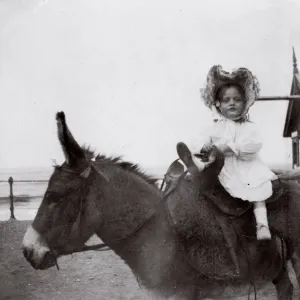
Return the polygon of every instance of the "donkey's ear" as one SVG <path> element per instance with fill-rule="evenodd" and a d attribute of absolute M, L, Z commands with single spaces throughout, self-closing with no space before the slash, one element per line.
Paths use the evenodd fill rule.
<path fill-rule="evenodd" d="M 57 126 L 58 130 L 58 137 L 64 153 L 67 164 L 72 165 L 70 166 L 75 166 L 83 159 L 85 159 L 85 155 L 83 150 L 82 149 L 78 144 L 70 132 L 66 123 L 66 120 L 64 112 L 58 112 L 56 115 Z"/>

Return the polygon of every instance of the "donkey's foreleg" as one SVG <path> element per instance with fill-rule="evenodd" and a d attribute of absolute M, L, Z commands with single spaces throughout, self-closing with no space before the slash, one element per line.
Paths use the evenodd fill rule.
<path fill-rule="evenodd" d="M 292 276 L 294 275 L 296 277 L 296 281 L 298 285 L 298 289 L 299 289 L 300 283 L 300 251 L 299 247 L 296 248 L 298 249 L 294 251 L 291 258 L 292 265 L 294 270 L 294 274 L 291 275 Z M 299 298 L 300 300 L 300 295 Z"/>
<path fill-rule="evenodd" d="M 292 300 L 293 298 L 293 286 L 289 277 L 288 271 L 286 267 L 284 267 L 280 272 L 277 277 L 273 280 L 273 284 L 275 285 L 277 293 L 277 300 Z"/>

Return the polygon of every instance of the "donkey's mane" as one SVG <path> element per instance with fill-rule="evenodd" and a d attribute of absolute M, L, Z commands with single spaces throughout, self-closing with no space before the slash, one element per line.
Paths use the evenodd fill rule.
<path fill-rule="evenodd" d="M 90 146 L 83 146 L 82 148 L 85 153 L 86 157 L 88 160 L 95 159 L 95 161 L 101 161 L 105 163 L 112 164 L 113 164 L 121 168 L 121 169 L 129 171 L 134 173 L 152 185 L 156 185 L 156 184 L 159 179 L 151 176 L 147 174 L 141 170 L 138 164 L 135 164 L 127 161 L 123 161 L 121 156 L 113 157 L 109 157 L 102 154 L 96 154 L 95 151 L 90 148 Z"/>

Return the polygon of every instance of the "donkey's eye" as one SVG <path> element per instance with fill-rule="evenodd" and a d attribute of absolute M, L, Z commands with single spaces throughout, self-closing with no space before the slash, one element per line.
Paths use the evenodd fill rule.
<path fill-rule="evenodd" d="M 55 202 L 51 202 L 53 203 L 50 203 L 48 207 L 49 209 L 50 210 L 51 210 L 56 207 L 57 203 Z"/>
<path fill-rule="evenodd" d="M 52 192 L 47 192 L 45 196 L 45 199 L 50 200 L 55 200 L 57 197 L 56 193 Z"/>
<path fill-rule="evenodd" d="M 45 199 L 50 199 L 51 197 L 51 193 L 47 192 L 45 195 Z"/>

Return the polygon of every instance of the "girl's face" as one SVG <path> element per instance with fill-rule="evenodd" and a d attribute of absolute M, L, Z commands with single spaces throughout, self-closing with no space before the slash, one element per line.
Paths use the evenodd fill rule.
<path fill-rule="evenodd" d="M 217 106 L 224 117 L 229 119 L 234 120 L 238 119 L 243 113 L 245 109 L 246 103 L 244 98 L 236 87 L 229 87 L 224 90 L 219 101 L 216 102 Z"/>

